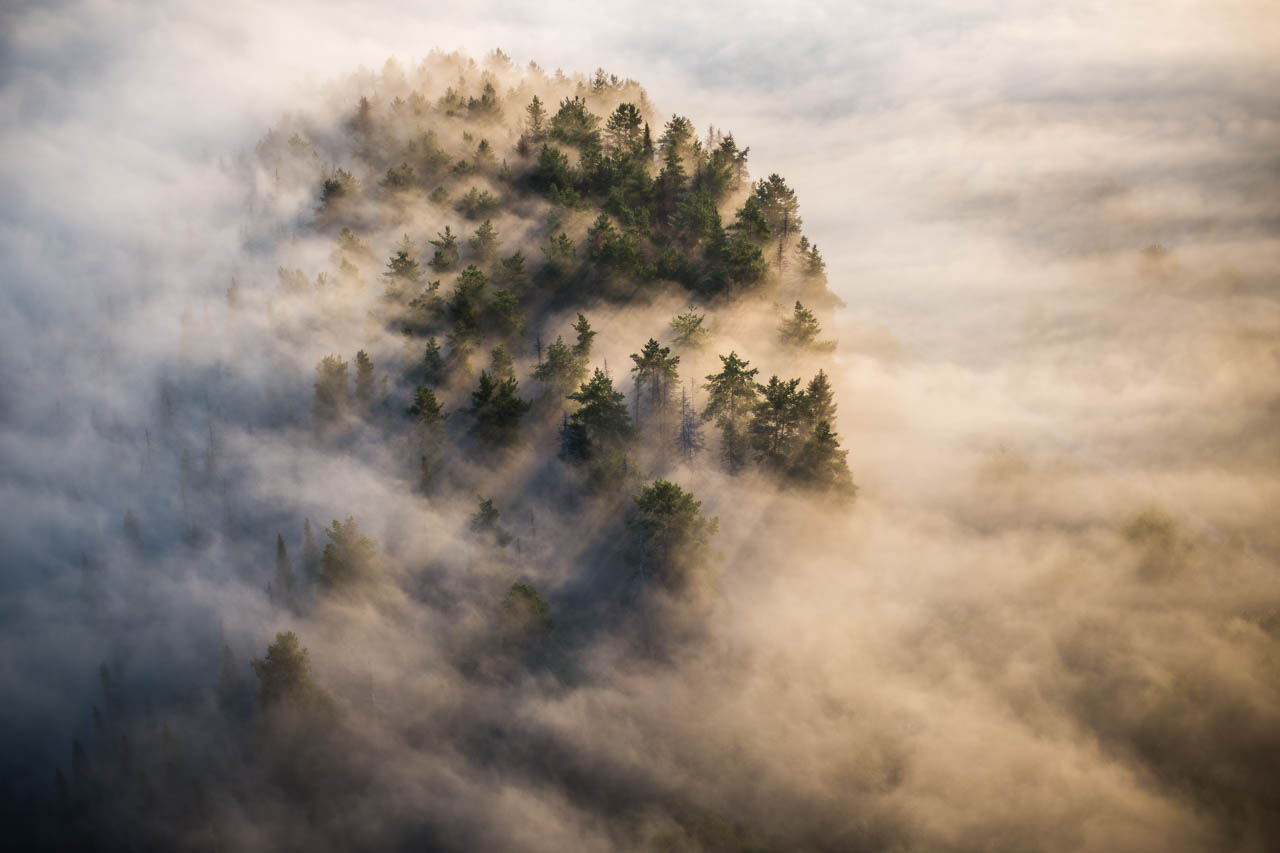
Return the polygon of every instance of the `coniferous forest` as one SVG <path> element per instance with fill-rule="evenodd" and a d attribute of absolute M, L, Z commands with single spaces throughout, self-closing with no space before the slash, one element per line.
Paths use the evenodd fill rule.
<path fill-rule="evenodd" d="M 624 757 L 586 759 L 537 708 L 545 702 L 598 702 L 621 672 L 663 668 L 704 641 L 702 624 L 735 579 L 723 522 L 705 502 L 708 486 L 732 507 L 740 488 L 758 508 L 753 535 L 768 536 L 773 514 L 817 511 L 837 519 L 851 511 L 857 489 L 837 427 L 839 408 L 823 315 L 835 306 L 820 248 L 805 236 L 800 200 L 785 178 L 751 162 L 749 146 L 702 118 L 662 113 L 637 81 L 517 68 L 498 50 L 481 60 L 437 53 L 412 70 L 395 65 L 336 87 L 331 114 L 283 117 L 238 165 L 247 184 L 242 260 L 216 306 L 180 316 L 188 358 L 159 392 L 154 453 L 183 444 L 182 420 L 211 414 L 215 404 L 192 378 L 210 370 L 233 396 L 237 371 L 276 373 L 270 398 L 250 407 L 252 424 L 209 421 L 204 448 L 184 447 L 167 505 L 180 513 L 183 548 L 204 549 L 231 531 L 270 531 L 241 552 L 241 579 L 258 588 L 257 618 L 272 626 L 261 649 L 225 641 L 187 696 L 155 709 L 105 660 L 89 738 L 73 738 L 68 762 L 53 769 L 57 795 L 48 835 L 71 849 L 521 849 L 534 829 L 493 826 L 450 764 L 523 781 L 530 793 L 597 816 L 597 831 L 619 846 L 787 849 L 831 831 L 808 820 L 778 826 L 722 804 L 685 799 Z M 234 504 L 243 442 L 287 445 L 324 467 L 323 495 L 289 495 L 289 471 L 272 472 L 279 494 L 253 511 Z M 120 534 L 141 562 L 152 558 L 146 518 L 131 511 Z M 207 359 L 226 331 L 254 349 Z M 110 591 L 89 590 L 85 606 L 110 620 Z M 384 477 L 377 500 L 351 476 Z"/>
<path fill-rule="evenodd" d="M 1220 22 L 1273 38 L 1252 1 L 1171 12 L 1052 3 L 959 11 L 943 4 L 550 8 L 475 3 L 442 11 L 375 4 L 153 4 L 74 1 L 16 5 L 0 38 L 0 363 L 0 850 L 125 851 L 813 851 L 1272 851 L 1280 837 L 1280 527 L 1279 223 L 1275 57 Z M 521 51 L 407 53 L 437 44 L 489 45 Z"/>

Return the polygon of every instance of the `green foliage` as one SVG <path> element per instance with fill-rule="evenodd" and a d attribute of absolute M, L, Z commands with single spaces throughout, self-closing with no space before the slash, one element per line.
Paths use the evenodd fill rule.
<path fill-rule="evenodd" d="M 358 194 L 359 188 L 358 183 L 352 174 L 338 167 L 333 175 L 322 182 L 321 195 L 321 208 L 327 210 L 332 208 L 342 201 L 353 198 Z"/>
<path fill-rule="evenodd" d="M 422 280 L 422 272 L 414 254 L 414 246 L 406 233 L 387 264 L 387 268 L 383 275 L 386 280 L 386 293 L 389 298 L 397 299 L 402 298 L 404 294 L 415 290 Z"/>
<path fill-rule="evenodd" d="M 536 141 L 541 140 L 545 135 L 546 131 L 547 113 L 541 100 L 535 94 L 526 109 L 527 119 L 526 132 L 530 138 Z"/>
<path fill-rule="evenodd" d="M 350 396 L 347 377 L 348 363 L 336 355 L 327 355 L 317 364 L 314 388 L 313 418 L 318 427 L 336 421 L 348 410 L 350 403 Z"/>
<path fill-rule="evenodd" d="M 500 513 L 491 498 L 479 498 L 477 509 L 471 516 L 469 526 L 473 532 L 492 538 L 497 544 L 505 546 L 510 540 L 510 536 L 499 523 Z"/>
<path fill-rule="evenodd" d="M 585 315 L 579 312 L 573 328 L 577 335 L 577 339 L 573 349 L 576 356 L 584 362 L 589 359 L 592 347 L 592 343 L 597 333 L 591 327 Z"/>
<path fill-rule="evenodd" d="M 496 379 L 514 378 L 514 361 L 501 344 L 492 349 L 490 355 L 491 359 L 489 371 Z"/>
<path fill-rule="evenodd" d="M 399 192 L 412 188 L 416 182 L 416 174 L 413 166 L 406 162 L 404 162 L 398 166 L 389 168 L 381 184 L 386 189 L 393 192 Z"/>
<path fill-rule="evenodd" d="M 375 394 L 374 381 L 374 365 L 365 350 L 359 350 L 355 358 L 356 369 L 355 384 L 355 397 L 356 401 L 362 409 L 367 409 L 372 403 Z"/>
<path fill-rule="evenodd" d="M 260 682 L 259 697 L 264 710 L 284 705 L 299 707 L 325 705 L 332 702 L 313 680 L 308 652 L 301 644 L 296 632 L 277 632 L 274 642 L 269 645 L 265 657 L 251 661 L 251 665 Z"/>
<path fill-rule="evenodd" d="M 359 581 L 371 579 L 376 570 L 376 543 L 368 537 L 362 535 L 354 518 L 349 516 L 345 522 L 334 520 L 331 526 L 324 529 L 330 540 L 323 550 L 318 580 L 322 586 L 328 589 L 340 589 Z"/>
<path fill-rule="evenodd" d="M 570 423 L 580 427 L 587 443 L 582 449 L 584 456 L 592 446 L 609 446 L 619 443 L 630 436 L 632 427 L 624 395 L 614 390 L 611 379 L 597 367 L 589 380 L 583 383 L 577 392 L 566 395 L 568 399 L 579 404 L 579 408 L 569 416 Z"/>
<path fill-rule="evenodd" d="M 459 253 L 457 246 L 457 237 L 447 224 L 442 232 L 438 232 L 437 239 L 428 241 L 436 248 L 433 256 L 429 263 L 433 270 L 440 271 L 448 270 L 458 263 Z"/>
<path fill-rule="evenodd" d="M 792 481 L 814 490 L 830 492 L 851 500 L 857 491 L 847 464 L 847 451 L 841 449 L 837 437 L 828 421 L 820 420 L 801 446 L 792 467 L 790 474 Z"/>
<path fill-rule="evenodd" d="M 477 170 L 487 171 L 493 167 L 496 163 L 496 158 L 494 154 L 492 145 L 486 139 L 482 138 L 477 146 L 474 157 L 474 165 Z"/>
<path fill-rule="evenodd" d="M 521 252 L 517 251 L 501 260 L 494 274 L 494 283 L 514 292 L 520 292 L 527 286 L 528 282 L 525 259 Z"/>
<path fill-rule="evenodd" d="M 677 355 L 671 355 L 670 348 L 660 346 L 656 339 L 650 338 L 639 353 L 629 355 L 634 363 L 632 370 L 636 385 L 635 407 L 639 423 L 642 409 L 641 402 L 647 396 L 650 406 L 657 409 L 660 414 L 665 413 L 672 384 L 678 380 L 678 365 L 681 358 Z"/>
<path fill-rule="evenodd" d="M 634 238 L 615 229 L 607 216 L 601 214 L 589 230 L 587 236 L 589 257 L 602 267 L 630 277 L 640 277 L 644 275 L 643 257 Z"/>
<path fill-rule="evenodd" d="M 800 379 L 780 380 L 776 375 L 771 377 L 767 384 L 758 386 L 760 397 L 753 410 L 753 417 L 748 428 L 748 438 L 755 455 L 756 461 L 775 472 L 784 472 L 789 467 L 803 418 L 803 394 L 799 390 Z"/>
<path fill-rule="evenodd" d="M 406 413 L 412 418 L 414 422 L 424 427 L 433 427 L 441 422 L 444 416 L 442 407 L 433 391 L 427 387 L 420 385 L 415 389 L 412 403 Z"/>
<path fill-rule="evenodd" d="M 772 234 L 786 235 L 800 229 L 802 222 L 798 214 L 798 202 L 795 192 L 787 186 L 783 178 L 774 173 L 764 180 L 758 181 L 754 187 L 754 198 L 758 200 L 764 217 Z"/>
<path fill-rule="evenodd" d="M 474 265 L 468 265 L 459 275 L 448 303 L 449 315 L 453 324 L 452 335 L 455 341 L 472 341 L 478 336 L 481 319 L 484 308 L 483 294 L 488 281 L 486 276 Z"/>
<path fill-rule="evenodd" d="M 714 199 L 706 191 L 700 191 L 689 194 L 678 203 L 673 225 L 677 232 L 677 240 L 686 247 L 693 247 L 706 242 L 716 243 L 722 234 L 721 219 Z"/>
<path fill-rule="evenodd" d="M 641 542 L 641 573 L 677 590 L 686 586 L 692 574 L 702 568 L 706 561 L 710 538 L 718 528 L 718 520 L 705 518 L 700 511 L 701 503 L 675 483 L 660 479 L 643 489 L 634 499 L 635 509 L 630 522 L 639 530 Z"/>
<path fill-rule="evenodd" d="M 581 200 L 576 188 L 576 181 L 567 156 L 558 147 L 543 144 L 534 167 L 528 172 L 527 180 L 530 186 L 555 202 L 571 208 L 580 206 Z"/>
<path fill-rule="evenodd" d="M 821 342 L 817 340 L 822 329 L 814 313 L 797 301 L 795 304 L 792 317 L 784 319 L 779 328 L 780 339 L 785 345 L 795 348 L 804 348 L 826 350 L 834 348 L 834 342 Z"/>
<path fill-rule="evenodd" d="M 430 337 L 425 345 L 422 365 L 426 381 L 431 384 L 437 383 L 443 378 L 445 364 L 437 337 Z"/>
<path fill-rule="evenodd" d="M 513 338 L 518 336 L 523 332 L 524 320 L 521 314 L 518 300 L 514 293 L 506 289 L 495 290 L 489 305 L 488 313 L 490 320 L 490 324 L 497 333 L 508 338 Z"/>
<path fill-rule="evenodd" d="M 550 123 L 550 136 L 556 140 L 581 147 L 599 146 L 598 117 L 590 113 L 583 97 L 564 98 Z"/>
<path fill-rule="evenodd" d="M 748 362 L 739 358 L 734 351 L 727 356 L 720 356 L 722 367 L 721 373 L 708 375 L 704 387 L 709 393 L 708 403 L 703 412 L 703 420 L 714 419 L 722 434 L 722 453 L 729 470 L 736 473 L 742 467 L 745 457 L 742 432 L 747 415 L 754 406 L 759 391 L 754 379 L 759 370 L 755 368 L 748 369 Z"/>
<path fill-rule="evenodd" d="M 488 260 L 496 254 L 499 243 L 498 235 L 490 219 L 485 219 L 477 229 L 473 237 L 469 239 L 468 244 L 472 251 L 478 259 L 483 261 Z"/>
<path fill-rule="evenodd" d="M 642 132 L 643 119 L 637 107 L 631 103 L 621 103 L 606 121 L 605 135 L 612 153 L 638 155 L 642 152 L 643 137 Z"/>
<path fill-rule="evenodd" d="M 674 317 L 669 324 L 676 343 L 686 346 L 693 347 L 700 346 L 709 334 L 709 330 L 704 323 L 705 315 L 697 313 L 695 307 L 690 305 L 686 311 Z"/>
<path fill-rule="evenodd" d="M 461 212 L 465 218 L 474 220 L 487 215 L 497 210 L 500 205 L 499 199 L 487 190 L 482 191 L 473 186 L 468 191 L 456 204 L 455 208 Z"/>
<path fill-rule="evenodd" d="M 561 394 L 566 394 L 586 376 L 586 365 L 563 340 L 562 336 L 557 336 L 557 340 L 548 347 L 544 359 L 536 365 L 533 374 L 535 378 L 549 385 Z"/>
<path fill-rule="evenodd" d="M 508 445 L 516 439 L 522 417 L 530 408 L 530 403 L 518 397 L 518 381 L 514 378 L 496 380 L 486 371 L 482 371 L 476 388 L 472 393 L 472 402 L 470 413 L 474 420 L 473 433 L 483 441 L 496 445 Z"/>

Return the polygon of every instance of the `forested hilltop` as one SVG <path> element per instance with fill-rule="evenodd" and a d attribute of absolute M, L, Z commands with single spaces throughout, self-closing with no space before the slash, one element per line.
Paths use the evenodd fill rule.
<path fill-rule="evenodd" d="M 781 528 L 783 517 L 844 517 L 857 493 L 837 427 L 837 344 L 822 331 L 836 305 L 819 248 L 805 236 L 799 198 L 782 176 L 757 168 L 733 133 L 660 112 L 639 84 L 598 71 L 588 77 L 517 67 L 498 50 L 481 61 L 436 53 L 410 70 L 396 63 L 330 85 L 327 108 L 288 115 L 228 170 L 246 187 L 238 255 L 212 274 L 217 287 L 205 305 L 182 306 L 182 359 L 158 385 L 142 473 L 157 495 L 124 516 L 114 557 L 84 556 L 86 617 L 121 636 L 135 630 L 110 583 L 111 564 L 151 565 L 168 584 L 216 583 L 167 568 L 197 556 L 229 567 L 233 580 L 209 592 L 217 640 L 206 630 L 172 684 L 109 649 L 99 671 L 101 693 L 51 778 L 50 818 L 39 840 L 79 850 L 536 849 L 626 849 L 788 849 L 876 835 L 796 793 L 792 815 L 756 810 L 785 787 L 722 780 L 733 745 L 681 756 L 689 731 L 626 736 L 630 748 L 660 753 L 651 764 L 600 745 L 574 719 L 631 725 L 623 696 L 642 674 L 659 685 L 709 642 L 705 623 L 753 560 L 754 542 L 799 534 Z"/>

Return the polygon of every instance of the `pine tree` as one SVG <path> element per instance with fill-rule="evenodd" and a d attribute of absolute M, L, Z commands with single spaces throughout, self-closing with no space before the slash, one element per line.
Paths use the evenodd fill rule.
<path fill-rule="evenodd" d="M 536 141 L 540 141 L 545 136 L 546 130 L 547 113 L 541 100 L 535 95 L 525 110 L 528 116 L 527 127 L 527 132 L 530 138 Z"/>
<path fill-rule="evenodd" d="M 577 335 L 577 341 L 574 347 L 574 355 L 585 363 L 589 359 L 593 340 L 597 333 L 591 329 L 590 323 L 582 313 L 578 313 L 576 322 L 573 327 Z"/>
<path fill-rule="evenodd" d="M 414 247 L 406 233 L 388 262 L 386 272 L 382 275 L 386 280 L 386 293 L 389 298 L 400 299 L 406 294 L 415 292 L 421 283 L 422 275 L 419 264 L 414 255 Z"/>
<path fill-rule="evenodd" d="M 443 231 L 437 233 L 437 239 L 428 241 L 436 248 L 429 263 L 433 270 L 438 272 L 450 269 L 459 262 L 459 252 L 457 246 L 457 235 L 453 234 L 450 228 L 447 224 Z"/>
<path fill-rule="evenodd" d="M 780 380 L 776 375 L 771 377 L 767 384 L 758 386 L 760 397 L 753 410 L 753 416 L 748 429 L 748 437 L 758 463 L 776 472 L 782 472 L 786 470 L 795 451 L 795 444 L 802 421 L 802 393 L 798 390 L 800 379 Z"/>
<path fill-rule="evenodd" d="M 658 411 L 660 418 L 664 417 L 669 399 L 671 383 L 678 379 L 678 365 L 681 357 L 670 355 L 670 347 L 662 347 L 651 337 L 639 353 L 633 353 L 630 357 L 635 365 L 631 371 L 635 378 L 636 388 L 635 406 L 637 424 L 641 421 L 641 399 L 647 397 L 650 405 Z M 660 419 L 660 425 L 665 426 L 665 421 Z"/>
<path fill-rule="evenodd" d="M 347 377 L 348 363 L 335 355 L 328 355 L 321 359 L 316 368 L 315 394 L 313 408 L 314 423 L 318 427 L 323 427 L 336 421 L 344 415 L 350 406 L 350 396 Z"/>
<path fill-rule="evenodd" d="M 827 421 L 821 420 L 801 447 L 791 471 L 792 480 L 814 490 L 831 492 L 850 500 L 856 495 L 857 489 L 847 464 L 847 451 L 841 449 L 836 435 Z"/>
<path fill-rule="evenodd" d="M 499 379 L 514 378 L 514 362 L 503 346 L 499 345 L 491 350 L 490 372 L 494 377 Z"/>
<path fill-rule="evenodd" d="M 590 379 L 582 384 L 578 391 L 568 395 L 568 399 L 578 403 L 580 407 L 569 416 L 569 423 L 581 428 L 588 442 L 588 447 L 612 446 L 624 440 L 631 434 L 631 420 L 626 407 L 624 395 L 614 390 L 611 379 L 597 367 Z"/>
<path fill-rule="evenodd" d="M 420 385 L 415 390 L 413 401 L 407 411 L 407 413 L 417 425 L 428 428 L 434 427 L 442 421 L 444 416 L 441 405 L 430 388 Z"/>
<path fill-rule="evenodd" d="M 355 357 L 356 372 L 355 383 L 355 399 L 362 410 L 367 410 L 372 403 L 375 395 L 375 387 L 374 366 L 368 355 L 364 350 L 359 350 Z"/>
<path fill-rule="evenodd" d="M 816 376 L 808 383 L 802 399 L 802 411 L 805 422 L 813 428 L 819 421 L 826 421 L 830 424 L 834 425 L 837 407 L 834 401 L 834 394 L 830 381 L 824 371 L 820 370 Z"/>
<path fill-rule="evenodd" d="M 332 701 L 313 680 L 308 652 L 301 644 L 295 632 L 279 632 L 263 658 L 251 660 L 251 665 L 260 682 L 259 697 L 264 710 L 282 705 L 311 709 L 329 709 Z"/>
<path fill-rule="evenodd" d="M 335 520 L 325 531 L 331 541 L 324 547 L 318 581 L 326 588 L 333 590 L 370 577 L 376 569 L 376 542 L 361 534 L 357 523 L 350 515 L 345 522 Z"/>
<path fill-rule="evenodd" d="M 488 443 L 500 445 L 509 444 L 515 440 L 522 417 L 530 409 L 530 403 L 518 397 L 518 381 L 514 378 L 496 380 L 486 371 L 481 371 L 477 387 L 472 393 L 472 402 L 470 413 L 474 420 L 473 433 Z"/>
<path fill-rule="evenodd" d="M 700 345 L 705 339 L 709 332 L 704 324 L 705 316 L 697 313 L 691 304 L 685 312 L 676 316 L 671 320 L 670 325 L 676 343 L 687 346 L 695 347 Z"/>
<path fill-rule="evenodd" d="M 434 336 L 429 338 L 425 346 L 422 362 L 425 380 L 430 384 L 437 384 L 442 378 L 444 373 L 445 365 L 438 339 Z"/>
<path fill-rule="evenodd" d="M 499 243 L 498 235 L 490 219 L 485 219 L 477 229 L 473 237 L 469 239 L 468 244 L 478 260 L 487 261 L 496 254 Z"/>
<path fill-rule="evenodd" d="M 700 511 L 701 503 L 675 483 L 660 479 L 645 488 L 634 498 L 635 510 L 631 522 L 639 531 L 641 543 L 641 572 L 676 590 L 685 586 L 691 574 L 701 568 L 706 558 L 710 539 L 719 527 L 717 519 L 706 519 Z"/>
<path fill-rule="evenodd" d="M 819 342 L 817 338 L 822 330 L 814 312 L 796 301 L 792 317 L 784 319 L 778 328 L 780 339 L 785 345 L 795 348 L 806 348 L 824 350 L 833 348 L 834 344 L 830 342 Z"/>
<path fill-rule="evenodd" d="M 586 365 L 569 346 L 565 344 L 561 336 L 557 336 L 556 341 L 547 347 L 545 358 L 536 365 L 533 374 L 535 378 L 547 384 L 561 395 L 566 394 L 584 379 L 586 372 Z"/>
<path fill-rule="evenodd" d="M 708 382 L 704 387 L 709 393 L 709 399 L 702 416 L 703 420 L 713 419 L 722 432 L 722 452 L 730 472 L 735 473 L 741 468 L 744 461 L 743 428 L 747 416 L 754 405 L 758 392 L 754 378 L 759 370 L 755 368 L 748 369 L 748 362 L 739 358 L 734 351 L 728 356 L 720 356 L 722 372 L 706 376 Z"/>

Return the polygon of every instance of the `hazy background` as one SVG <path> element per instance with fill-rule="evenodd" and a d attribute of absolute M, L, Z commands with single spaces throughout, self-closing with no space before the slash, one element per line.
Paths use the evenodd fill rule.
<path fill-rule="evenodd" d="M 325 82 L 397 56 L 407 66 L 434 47 L 479 55 L 499 46 L 517 62 L 638 78 L 659 108 L 734 132 L 758 177 L 777 170 L 798 190 L 806 233 L 820 245 L 839 296 L 840 432 L 862 491 L 856 511 L 831 531 L 779 514 L 773 536 L 744 545 L 733 537 L 766 512 L 706 485 L 740 575 L 713 617 L 712 640 L 669 673 L 627 673 L 596 691 L 529 700 L 526 719 L 628 769 L 635 744 L 672 743 L 646 770 L 673 786 L 712 791 L 710 808 L 762 809 L 780 789 L 794 798 L 789 819 L 875 846 L 1161 849 L 1264 845 L 1278 819 L 1274 760 L 1280 752 L 1280 588 L 1275 507 L 1280 505 L 1280 18 L 1268 2 L 815 4 L 796 12 L 778 4 L 469 4 L 425 14 L 416 4 L 185 4 L 8 4 L 0 15 L 0 245 L 5 305 L 0 317 L 0 458 L 4 749 L 9 768 L 44 760 L 43 738 L 81 725 L 100 659 L 91 631 L 62 606 L 80 590 L 79 553 L 116 534 L 127 507 L 146 515 L 141 428 L 155 421 L 155 387 L 181 356 L 180 312 L 219 295 L 244 235 L 244 190 L 227 166 L 287 110 L 321 108 Z M 130 583 L 135 636 L 188 637 L 194 649 L 225 633 L 269 636 L 270 615 L 222 585 L 172 575 Z M 506 809 L 538 816 L 539 844 L 607 845 L 592 822 L 566 804 L 537 798 Z M 249 366 L 247 388 L 306 396 L 306 375 L 273 389 Z M 257 472 L 247 489 L 269 506 L 273 471 Z M 353 503 L 385 495 L 351 473 Z M 240 435 L 243 460 L 281 458 Z M 164 668 L 163 656 L 138 650 L 132 669 Z M 196 674 L 168 673 L 176 695 Z M 1154 508 L 1159 524 L 1132 525 Z"/>

